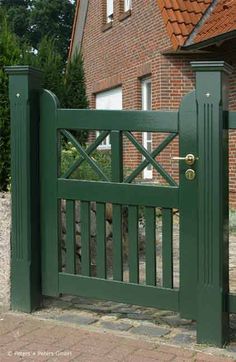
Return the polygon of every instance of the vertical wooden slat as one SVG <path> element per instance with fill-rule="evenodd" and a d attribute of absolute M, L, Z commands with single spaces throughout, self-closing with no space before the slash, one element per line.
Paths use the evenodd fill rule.
<path fill-rule="evenodd" d="M 151 207 L 146 207 L 145 210 L 145 222 L 146 244 L 146 284 L 149 285 L 156 285 L 156 217 L 155 208 Z"/>
<path fill-rule="evenodd" d="M 163 287 L 168 288 L 173 288 L 173 218 L 172 209 L 162 209 L 162 267 L 163 283 Z"/>
<path fill-rule="evenodd" d="M 66 203 L 66 272 L 68 273 L 75 274 L 76 270 L 76 252 L 75 231 L 75 202 L 71 200 L 67 200 Z"/>
<path fill-rule="evenodd" d="M 113 264 L 113 279 L 115 280 L 122 281 L 123 279 L 123 264 L 122 243 L 122 206 L 118 205 L 113 205 Z"/>
<path fill-rule="evenodd" d="M 113 204 L 113 221 L 112 219 L 113 225 L 113 280 L 123 281 L 123 266 L 122 243 L 122 206 Z M 115 131 L 111 131 L 110 142 L 111 140 L 111 149 L 112 153 L 111 155 L 112 177 L 112 182 L 123 182 L 123 153 L 122 136 L 122 132 L 114 130 Z"/>
<path fill-rule="evenodd" d="M 132 283 L 139 283 L 139 265 L 138 244 L 138 207 L 136 206 L 129 206 L 128 213 L 128 230 L 129 248 L 128 252 L 129 266 L 129 281 Z"/>
<path fill-rule="evenodd" d="M 111 157 L 112 177 L 112 182 L 123 182 L 123 147 L 122 136 L 122 132 L 118 131 L 111 131 L 110 139 L 111 145 L 111 150 L 112 152 Z"/>
<path fill-rule="evenodd" d="M 96 273 L 98 278 L 103 278 L 105 279 L 107 275 L 106 268 L 106 233 L 105 212 L 105 204 L 103 203 L 97 203 L 96 206 L 96 226 L 97 230 L 96 235 L 97 235 L 96 239 L 97 243 L 96 264 Z"/>
<path fill-rule="evenodd" d="M 91 272 L 90 248 L 90 203 L 85 201 L 81 201 L 81 274 L 86 276 L 90 276 Z"/>

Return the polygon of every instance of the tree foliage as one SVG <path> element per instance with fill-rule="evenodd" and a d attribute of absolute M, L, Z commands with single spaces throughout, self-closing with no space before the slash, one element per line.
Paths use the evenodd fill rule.
<path fill-rule="evenodd" d="M 17 38 L 10 30 L 7 24 L 6 18 L 3 12 L 0 10 L 0 190 L 6 190 L 9 182 L 10 168 L 10 113 L 8 97 L 8 79 L 3 67 L 7 65 L 14 65 L 18 64 L 21 60 L 21 53 L 19 45 Z"/>
<path fill-rule="evenodd" d="M 19 38 L 19 40 L 23 42 L 27 40 L 27 34 L 29 34 L 29 24 L 30 26 L 29 17 L 29 10 L 30 0 L 1 0 L 1 4 L 4 9 L 5 13 L 7 17 L 7 20 L 12 32 L 14 32 Z"/>
<path fill-rule="evenodd" d="M 56 94 L 59 99 L 63 98 L 62 97 L 63 87 L 63 66 L 64 66 L 62 58 L 55 45 L 55 40 L 46 36 L 45 36 L 39 45 L 37 56 L 34 56 L 34 60 L 32 65 L 42 70 L 43 72 L 43 87 L 50 90 Z"/>
<path fill-rule="evenodd" d="M 43 87 L 53 91 L 58 97 L 63 108 L 88 108 L 88 101 L 86 95 L 84 70 L 83 69 L 83 59 L 81 54 L 76 54 L 68 64 L 66 72 L 65 69 L 65 44 L 67 44 L 69 35 L 64 34 L 64 40 L 61 40 L 61 33 L 56 35 L 48 28 L 42 25 L 43 29 L 38 37 L 37 51 L 35 51 L 35 43 L 33 44 L 30 39 L 24 39 L 25 33 L 20 40 L 19 36 L 26 25 L 22 23 L 22 29 L 20 29 L 20 15 L 16 13 L 20 6 L 26 10 L 27 15 L 29 11 L 32 18 L 33 10 L 29 10 L 29 2 L 31 7 L 37 3 L 36 9 L 39 11 L 41 5 L 45 4 L 45 9 L 49 9 L 48 16 L 52 16 L 52 21 L 48 18 L 47 23 L 51 21 L 52 29 L 56 29 L 53 23 L 59 21 L 60 16 L 58 15 L 63 8 L 59 3 L 71 3 L 66 0 L 61 1 L 57 0 L 46 1 L 42 0 L 4 0 L 0 0 L 0 4 L 5 5 L 0 8 L 0 190 L 6 190 L 9 183 L 10 173 L 10 116 L 8 94 L 8 80 L 3 68 L 7 65 L 14 65 L 25 64 L 33 66 L 42 70 L 44 75 L 43 83 Z M 82 132 L 75 134 L 83 144 L 87 137 L 87 133 Z M 56 3 L 60 11 L 53 18 L 52 12 L 55 7 Z M 72 30 L 67 23 L 67 33 Z M 14 14 L 9 25 L 10 14 Z M 63 14 L 63 21 L 65 21 L 67 15 Z M 63 47 L 59 48 L 59 44 L 64 42 Z M 19 26 L 17 24 L 17 17 L 19 15 Z M 50 6 L 45 3 L 53 3 Z M 63 25 L 59 22 L 59 28 Z M 35 25 L 34 31 L 38 27 Z M 73 17 L 71 15 L 70 23 Z M 47 17 L 45 14 L 45 22 Z M 15 1 L 18 4 L 14 5 Z M 35 22 L 39 21 L 36 18 Z"/>
<path fill-rule="evenodd" d="M 74 15 L 75 3 L 68 0 L 2 0 L 1 4 L 5 8 L 9 24 L 13 32 L 18 35 L 21 41 L 29 43 L 33 48 L 38 49 L 40 43 L 45 36 L 54 38 L 56 48 L 64 59 L 67 57 L 73 19 Z"/>
<path fill-rule="evenodd" d="M 75 54 L 68 63 L 65 76 L 65 85 L 63 103 L 65 108 L 88 108 L 88 100 L 86 95 L 85 80 L 83 61 L 82 53 L 75 53 Z"/>
<path fill-rule="evenodd" d="M 85 78 L 82 53 L 76 53 L 70 60 L 67 66 L 63 88 L 62 104 L 64 108 L 75 108 L 84 109 L 88 108 L 89 104 L 88 99 L 86 93 Z M 82 144 L 86 142 L 88 135 L 87 131 L 83 131 L 79 132 L 75 132 L 75 135 L 79 140 Z"/>
<path fill-rule="evenodd" d="M 30 24 L 31 28 L 30 33 L 30 42 L 33 47 L 37 48 L 42 38 L 46 36 L 54 38 L 56 48 L 63 57 L 65 59 L 68 53 L 69 40 L 70 40 L 72 25 L 74 14 L 74 9 L 75 5 L 68 0 L 32 0 L 32 5 L 30 15 Z"/>

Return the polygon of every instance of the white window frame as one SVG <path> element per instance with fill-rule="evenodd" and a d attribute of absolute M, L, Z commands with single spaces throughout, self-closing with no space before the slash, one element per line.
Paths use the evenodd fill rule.
<path fill-rule="evenodd" d="M 114 7 L 114 0 L 106 0 L 106 17 L 107 23 L 109 23 L 113 21 Z"/>
<path fill-rule="evenodd" d="M 96 94 L 96 108 L 98 110 L 122 110 L 122 88 L 120 85 L 119 87 L 118 87 Z M 107 106 L 106 104 L 104 107 L 101 101 L 99 105 L 98 99 L 97 97 L 100 95 L 111 94 L 116 91 L 117 91 L 121 92 L 121 102 L 114 106 Z M 110 135 L 106 137 L 98 147 L 99 150 L 107 150 L 111 149 L 110 136 Z M 100 134 L 100 131 L 96 131 L 96 136 L 97 138 Z"/>
<path fill-rule="evenodd" d="M 141 81 L 142 102 L 142 110 L 151 110 L 147 103 L 149 103 L 147 97 L 148 92 L 147 91 L 147 87 L 150 83 L 152 86 L 151 78 L 146 78 Z M 143 146 L 148 150 L 149 148 L 149 151 L 152 150 L 152 136 L 151 132 L 143 132 L 142 136 L 142 140 Z M 152 179 L 153 177 L 153 168 L 149 163 L 149 167 L 146 167 L 143 172 L 143 178 L 146 179 Z M 150 104 L 152 104 L 152 87 L 151 90 L 151 97 Z"/>
<path fill-rule="evenodd" d="M 124 0 L 124 12 L 128 11 L 132 9 L 132 0 Z"/>

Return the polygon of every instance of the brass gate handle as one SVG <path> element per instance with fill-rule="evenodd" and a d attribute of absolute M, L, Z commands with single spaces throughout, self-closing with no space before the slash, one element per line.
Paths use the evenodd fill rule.
<path fill-rule="evenodd" d="M 188 165 L 192 165 L 196 162 L 195 161 L 199 159 L 200 158 L 196 157 L 192 154 L 188 154 L 184 157 L 173 157 L 172 160 L 177 160 L 182 161 L 180 160 L 186 161 L 184 162 Z"/>

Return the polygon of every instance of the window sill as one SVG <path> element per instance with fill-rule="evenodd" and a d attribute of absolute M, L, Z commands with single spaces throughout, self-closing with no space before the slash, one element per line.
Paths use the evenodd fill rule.
<path fill-rule="evenodd" d="M 104 32 L 112 28 L 113 24 L 114 23 L 110 22 L 105 24 L 102 26 L 102 31 Z"/>
<path fill-rule="evenodd" d="M 122 13 L 119 17 L 119 21 L 123 21 L 129 17 L 131 16 L 131 10 L 132 9 L 128 10 L 127 11 Z"/>
<path fill-rule="evenodd" d="M 97 150 L 104 151 L 111 150 L 111 145 L 99 145 L 97 148 Z"/>

